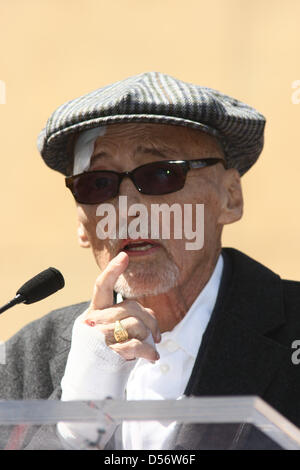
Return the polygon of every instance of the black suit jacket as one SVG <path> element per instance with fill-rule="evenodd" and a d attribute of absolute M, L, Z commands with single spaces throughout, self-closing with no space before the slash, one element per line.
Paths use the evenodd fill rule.
<path fill-rule="evenodd" d="M 191 396 L 258 395 L 300 428 L 300 365 L 293 364 L 291 356 L 294 351 L 292 347 L 293 341 L 300 338 L 300 283 L 281 279 L 278 275 L 237 250 L 227 248 L 223 250 L 224 262 L 224 269 L 216 304 L 203 338 L 185 394 Z M 182 425 L 177 430 L 177 434 L 170 444 L 172 449 L 205 449 L 218 445 L 219 433 L 224 433 L 221 426 Z M 250 426 L 243 427 L 242 434 L 240 425 L 227 426 L 227 448 L 247 448 L 251 440 L 250 434 L 255 432 Z"/>
<path fill-rule="evenodd" d="M 222 251 L 224 258 L 224 269 L 216 304 L 203 338 L 185 394 L 191 396 L 258 395 L 300 428 L 300 365 L 293 364 L 291 356 L 294 351 L 291 346 L 294 340 L 300 339 L 300 282 L 284 280 L 264 266 L 237 250 L 225 247 Z M 88 302 L 58 310 L 26 326 L 7 343 L 7 364 L 0 366 L 0 399 L 59 399 L 61 391 L 60 386 L 70 346 L 72 326 L 76 317 L 86 309 Z M 183 425 L 178 427 L 169 448 L 186 449 L 209 448 L 207 436 L 218 431 L 195 425 Z M 236 442 L 236 436 L 240 429 L 233 425 L 232 432 L 228 432 L 228 448 L 232 448 L 232 442 Z"/>

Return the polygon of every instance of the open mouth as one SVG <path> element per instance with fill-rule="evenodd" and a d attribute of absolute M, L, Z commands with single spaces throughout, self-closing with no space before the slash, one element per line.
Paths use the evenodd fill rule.
<path fill-rule="evenodd" d="M 157 250 L 160 246 L 159 244 L 149 240 L 125 240 L 123 246 L 120 250 L 124 251 L 130 255 L 135 255 L 148 254 L 153 252 Z"/>

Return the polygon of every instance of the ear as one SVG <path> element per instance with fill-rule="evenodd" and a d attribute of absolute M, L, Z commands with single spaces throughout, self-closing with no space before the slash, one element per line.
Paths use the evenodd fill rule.
<path fill-rule="evenodd" d="M 239 220 L 243 214 L 243 198 L 240 177 L 239 172 L 235 169 L 231 168 L 223 172 L 222 187 L 222 204 L 220 214 L 218 219 L 218 223 L 222 225 L 229 224 Z"/>
<path fill-rule="evenodd" d="M 90 243 L 88 238 L 84 227 L 82 223 L 82 222 L 79 221 L 77 230 L 78 238 L 79 245 L 84 248 L 88 248 L 90 247 Z"/>

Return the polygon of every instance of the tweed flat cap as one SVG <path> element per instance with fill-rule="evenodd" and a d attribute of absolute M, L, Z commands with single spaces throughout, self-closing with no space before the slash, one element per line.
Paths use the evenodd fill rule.
<path fill-rule="evenodd" d="M 147 72 L 123 80 L 96 90 L 62 105 L 51 115 L 38 138 L 38 148 L 44 160 L 49 167 L 66 175 L 70 166 L 68 147 L 71 137 L 76 133 L 104 125 L 129 122 L 158 123 L 184 126 L 198 129 L 218 138 L 223 147 L 228 166 L 238 169 L 242 176 L 256 161 L 263 148 L 265 117 L 253 108 L 233 98 L 213 89 L 184 82 L 165 74 L 157 72 Z"/>

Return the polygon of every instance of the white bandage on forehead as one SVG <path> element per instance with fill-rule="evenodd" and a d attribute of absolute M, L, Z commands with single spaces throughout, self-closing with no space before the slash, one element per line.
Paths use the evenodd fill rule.
<path fill-rule="evenodd" d="M 79 174 L 89 169 L 92 155 L 94 150 L 94 145 L 97 138 L 104 135 L 106 131 L 106 126 L 103 126 L 95 128 L 82 132 L 79 136 L 76 143 L 74 151 L 74 156 L 73 175 Z"/>

